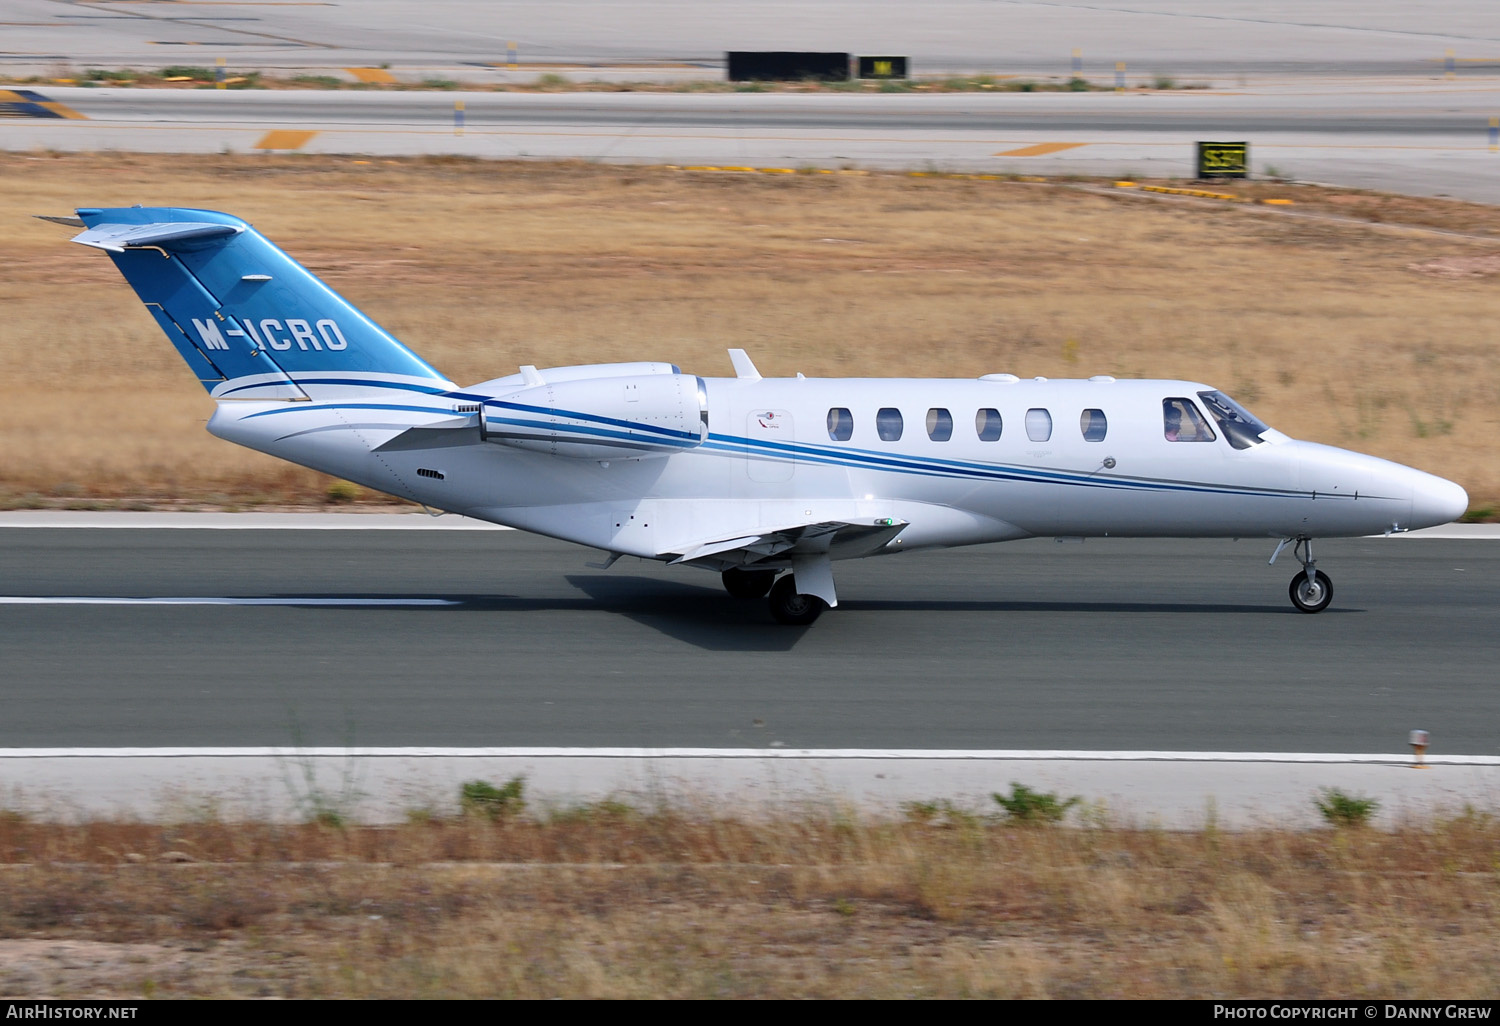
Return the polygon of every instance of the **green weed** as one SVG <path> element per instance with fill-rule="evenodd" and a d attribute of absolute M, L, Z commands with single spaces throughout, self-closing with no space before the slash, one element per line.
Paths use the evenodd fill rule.
<path fill-rule="evenodd" d="M 1050 824 L 1060 822 L 1071 808 L 1082 801 L 1081 796 L 1072 796 L 1064 800 L 1054 792 L 1042 793 L 1016 782 L 1012 782 L 1010 795 L 992 793 L 992 799 L 1004 809 L 1009 821 L 1026 824 Z"/>
<path fill-rule="evenodd" d="M 1315 799 L 1315 804 L 1326 821 L 1337 827 L 1361 827 L 1367 825 L 1380 805 L 1376 799 L 1350 795 L 1337 788 L 1323 789 L 1320 797 Z"/>

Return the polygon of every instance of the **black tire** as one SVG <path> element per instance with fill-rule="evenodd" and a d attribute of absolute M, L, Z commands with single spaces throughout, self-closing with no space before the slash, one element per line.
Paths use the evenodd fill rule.
<path fill-rule="evenodd" d="M 775 582 L 776 570 L 748 570 L 740 568 L 732 568 L 722 572 L 721 576 L 725 589 L 732 597 L 742 599 L 754 599 L 766 596 Z"/>
<path fill-rule="evenodd" d="M 1289 587 L 1289 596 L 1293 605 L 1302 613 L 1319 613 L 1330 604 L 1333 594 L 1333 590 L 1330 578 L 1320 570 L 1314 570 L 1314 581 L 1309 582 L 1305 572 L 1299 572 L 1291 581 Z"/>
<path fill-rule="evenodd" d="M 828 606 L 825 601 L 816 596 L 797 593 L 793 574 L 784 574 L 773 584 L 769 596 L 769 605 L 772 616 L 780 623 L 793 626 L 806 626 L 814 622 Z"/>

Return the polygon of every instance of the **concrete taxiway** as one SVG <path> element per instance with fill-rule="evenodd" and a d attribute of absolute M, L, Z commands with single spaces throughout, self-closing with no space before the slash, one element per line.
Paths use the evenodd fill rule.
<path fill-rule="evenodd" d="M 1374 82 L 1252 87 L 1222 92 L 938 94 L 872 95 L 614 93 L 264 92 L 49 88 L 37 93 L 79 115 L 73 118 L 10 119 L 0 140 L 9 149 L 223 152 L 288 151 L 376 156 L 446 154 L 495 159 L 563 159 L 679 165 L 937 169 L 1009 174 L 1192 177 L 1198 139 L 1246 140 L 1255 174 L 1500 203 L 1499 155 L 1491 151 L 1490 120 L 1500 103 L 1500 78 L 1479 82 Z"/>
<path fill-rule="evenodd" d="M 349 79 L 359 69 L 408 83 L 530 83 L 543 74 L 628 81 L 722 79 L 725 50 L 792 49 L 907 55 L 916 76 L 970 73 L 1127 85 L 1127 93 L 865 95 L 372 93 L 85 89 L 43 82 L 33 92 L 78 117 L 9 117 L 0 126 L 0 146 L 13 150 L 200 152 L 288 151 L 378 156 L 431 154 L 715 166 L 925 168 L 1006 174 L 1189 177 L 1197 140 L 1245 140 L 1255 174 L 1488 202 L 1500 201 L 1491 119 L 1500 108 L 1500 40 L 1486 3 L 1464 0 L 1422 5 L 1325 3 L 1312 12 L 1297 5 L 1235 2 L 1204 6 L 1167 0 L 1097 3 L 870 3 L 852 0 L 713 2 L 485 4 L 365 0 L 357 5 L 239 4 L 110 5 L 108 10 L 44 0 L 15 0 L 0 70 L 74 80 L 88 69 L 226 63 L 227 72 L 330 73 Z"/>

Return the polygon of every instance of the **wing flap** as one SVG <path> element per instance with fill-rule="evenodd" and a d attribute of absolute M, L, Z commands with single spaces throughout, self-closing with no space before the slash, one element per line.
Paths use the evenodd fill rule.
<path fill-rule="evenodd" d="M 848 558 L 872 553 L 887 544 L 909 525 L 907 521 L 889 517 L 857 521 L 835 520 L 795 523 L 763 531 L 757 534 L 707 540 L 688 546 L 670 564 L 690 564 L 719 568 L 750 565 L 784 557 L 794 559 L 799 553 L 826 554 L 831 558 Z"/>

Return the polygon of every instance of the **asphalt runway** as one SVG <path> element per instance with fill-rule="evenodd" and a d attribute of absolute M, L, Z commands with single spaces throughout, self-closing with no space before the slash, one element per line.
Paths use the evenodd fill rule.
<path fill-rule="evenodd" d="M 1318 543 L 1319 566 L 1335 580 L 1334 605 L 1317 617 L 1294 613 L 1285 595 L 1295 562 L 1265 566 L 1273 542 L 1094 541 L 1068 545 L 1041 540 L 838 564 L 842 605 L 805 630 L 774 625 L 761 602 L 733 601 L 703 572 L 623 560 L 606 572 L 584 567 L 595 552 L 510 531 L 75 530 L 0 528 L 0 747 L 258 746 L 493 746 L 1371 752 L 1402 752 L 1409 729 L 1429 729 L 1435 754 L 1495 755 L 1499 743 L 1500 546 L 1484 541 L 1372 539 Z"/>

